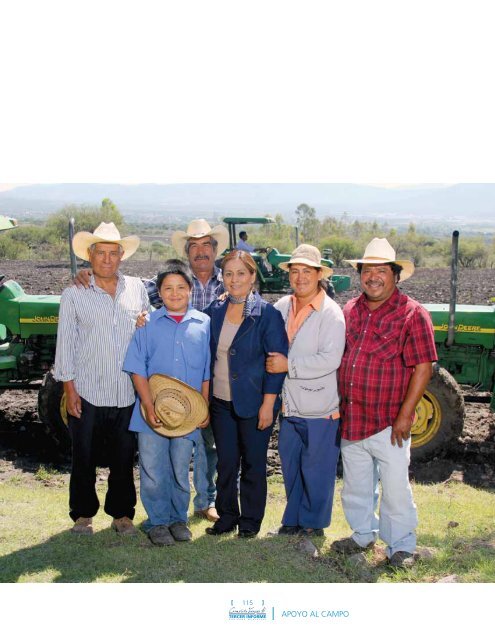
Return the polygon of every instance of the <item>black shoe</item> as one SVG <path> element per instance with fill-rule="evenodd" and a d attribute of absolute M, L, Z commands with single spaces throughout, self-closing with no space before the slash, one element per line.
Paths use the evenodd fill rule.
<path fill-rule="evenodd" d="M 358 544 L 351 536 L 347 538 L 339 539 L 334 541 L 331 545 L 331 549 L 337 553 L 349 556 L 350 555 L 355 555 L 366 551 L 375 547 L 375 542 L 373 541 L 364 547 Z"/>
<path fill-rule="evenodd" d="M 244 529 L 240 529 L 238 533 L 238 537 L 241 538 L 252 538 L 256 537 L 258 532 L 252 530 Z"/>
<path fill-rule="evenodd" d="M 324 530 L 321 528 L 301 528 L 298 533 L 298 535 L 302 536 L 313 537 L 320 537 L 324 536 Z"/>
<path fill-rule="evenodd" d="M 179 542 L 190 541 L 192 540 L 192 533 L 191 531 L 184 522 L 177 522 L 169 525 L 169 530 L 174 539 Z"/>
<path fill-rule="evenodd" d="M 389 564 L 393 567 L 399 569 L 404 569 L 411 568 L 415 562 L 415 558 L 413 553 L 408 552 L 404 551 L 398 551 L 393 554 L 389 560 Z"/>
<path fill-rule="evenodd" d="M 291 536 L 298 535 L 301 530 L 301 527 L 297 525 L 295 526 L 282 525 L 278 530 L 273 533 L 276 535 L 286 535 Z"/>
<path fill-rule="evenodd" d="M 216 536 L 222 535 L 234 532 L 236 531 L 237 527 L 236 525 L 233 526 L 227 529 L 221 529 L 217 527 L 213 526 L 211 527 L 207 527 L 205 530 L 206 534 Z"/>

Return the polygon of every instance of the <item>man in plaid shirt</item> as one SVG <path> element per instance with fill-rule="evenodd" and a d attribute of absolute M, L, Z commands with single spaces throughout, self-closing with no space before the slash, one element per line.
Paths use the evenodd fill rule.
<path fill-rule="evenodd" d="M 420 304 L 399 291 L 397 284 L 414 274 L 414 265 L 408 260 L 395 260 L 395 252 L 386 239 L 375 238 L 368 244 L 363 259 L 347 261 L 359 271 L 363 294 L 347 303 L 343 310 L 346 323 L 346 346 L 339 372 L 339 388 L 341 399 L 342 456 L 344 469 L 344 485 L 342 493 L 342 503 L 347 520 L 353 531 L 352 537 L 335 541 L 331 547 L 337 552 L 351 554 L 373 547 L 378 536 L 387 544 L 387 555 L 392 566 L 407 567 L 413 563 L 416 540 L 417 515 L 408 476 L 410 457 L 410 434 L 416 406 L 423 394 L 432 374 L 432 364 L 437 358 L 432 324 L 429 314 Z M 382 487 L 379 517 L 375 514 L 378 498 L 378 479 Z"/>

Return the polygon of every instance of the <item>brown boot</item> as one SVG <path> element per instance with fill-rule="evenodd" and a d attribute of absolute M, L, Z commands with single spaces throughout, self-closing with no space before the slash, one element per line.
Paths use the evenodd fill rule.
<path fill-rule="evenodd" d="M 71 530 L 72 533 L 80 535 L 92 535 L 93 533 L 92 522 L 92 518 L 79 517 L 75 522 Z"/>
<path fill-rule="evenodd" d="M 119 534 L 128 536 L 131 535 L 136 535 L 139 533 L 130 518 L 125 516 L 117 519 L 113 519 L 111 526 L 111 528 Z"/>

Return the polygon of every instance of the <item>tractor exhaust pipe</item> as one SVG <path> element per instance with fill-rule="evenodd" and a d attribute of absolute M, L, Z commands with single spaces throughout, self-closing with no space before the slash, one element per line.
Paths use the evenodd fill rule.
<path fill-rule="evenodd" d="M 458 262 L 458 253 L 459 231 L 455 230 L 452 235 L 452 253 L 451 272 L 450 295 L 449 317 L 447 338 L 446 342 L 446 346 L 449 347 L 453 345 L 455 336 L 455 316 L 456 304 L 457 284 Z"/>
<path fill-rule="evenodd" d="M 69 240 L 70 262 L 71 274 L 73 279 L 75 278 L 77 271 L 77 260 L 73 250 L 72 243 L 73 238 L 75 229 L 75 222 L 74 218 L 70 218 L 69 223 Z"/>

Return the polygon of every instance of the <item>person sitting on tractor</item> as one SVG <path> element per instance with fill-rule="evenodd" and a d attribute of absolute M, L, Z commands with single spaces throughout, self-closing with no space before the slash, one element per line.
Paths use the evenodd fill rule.
<path fill-rule="evenodd" d="M 100 444 L 103 443 L 110 471 L 104 509 L 107 514 L 113 517 L 112 528 L 119 534 L 130 535 L 138 533 L 132 522 L 135 513 L 136 493 L 133 476 L 136 435 L 128 429 L 135 401 L 135 394 L 131 378 L 121 369 L 124 357 L 134 332 L 138 314 L 144 310 L 151 310 L 146 290 L 140 279 L 122 275 L 119 270 L 120 263 L 135 253 L 141 240 L 136 236 L 122 237 L 113 223 L 101 223 L 93 233 L 79 232 L 73 238 L 74 254 L 84 260 L 90 261 L 92 272 L 88 288 L 69 287 L 63 291 L 60 305 L 54 375 L 55 379 L 63 382 L 68 416 L 68 426 L 72 441 L 72 463 L 69 493 L 70 516 L 74 522 L 72 532 L 78 534 L 93 534 L 92 519 L 99 509 L 99 502 L 95 488 L 96 464 L 101 455 Z"/>
<path fill-rule="evenodd" d="M 248 238 L 246 231 L 241 231 L 239 234 L 239 241 L 237 242 L 236 249 L 245 251 L 251 253 L 255 251 L 255 247 L 250 244 L 247 242 Z"/>

